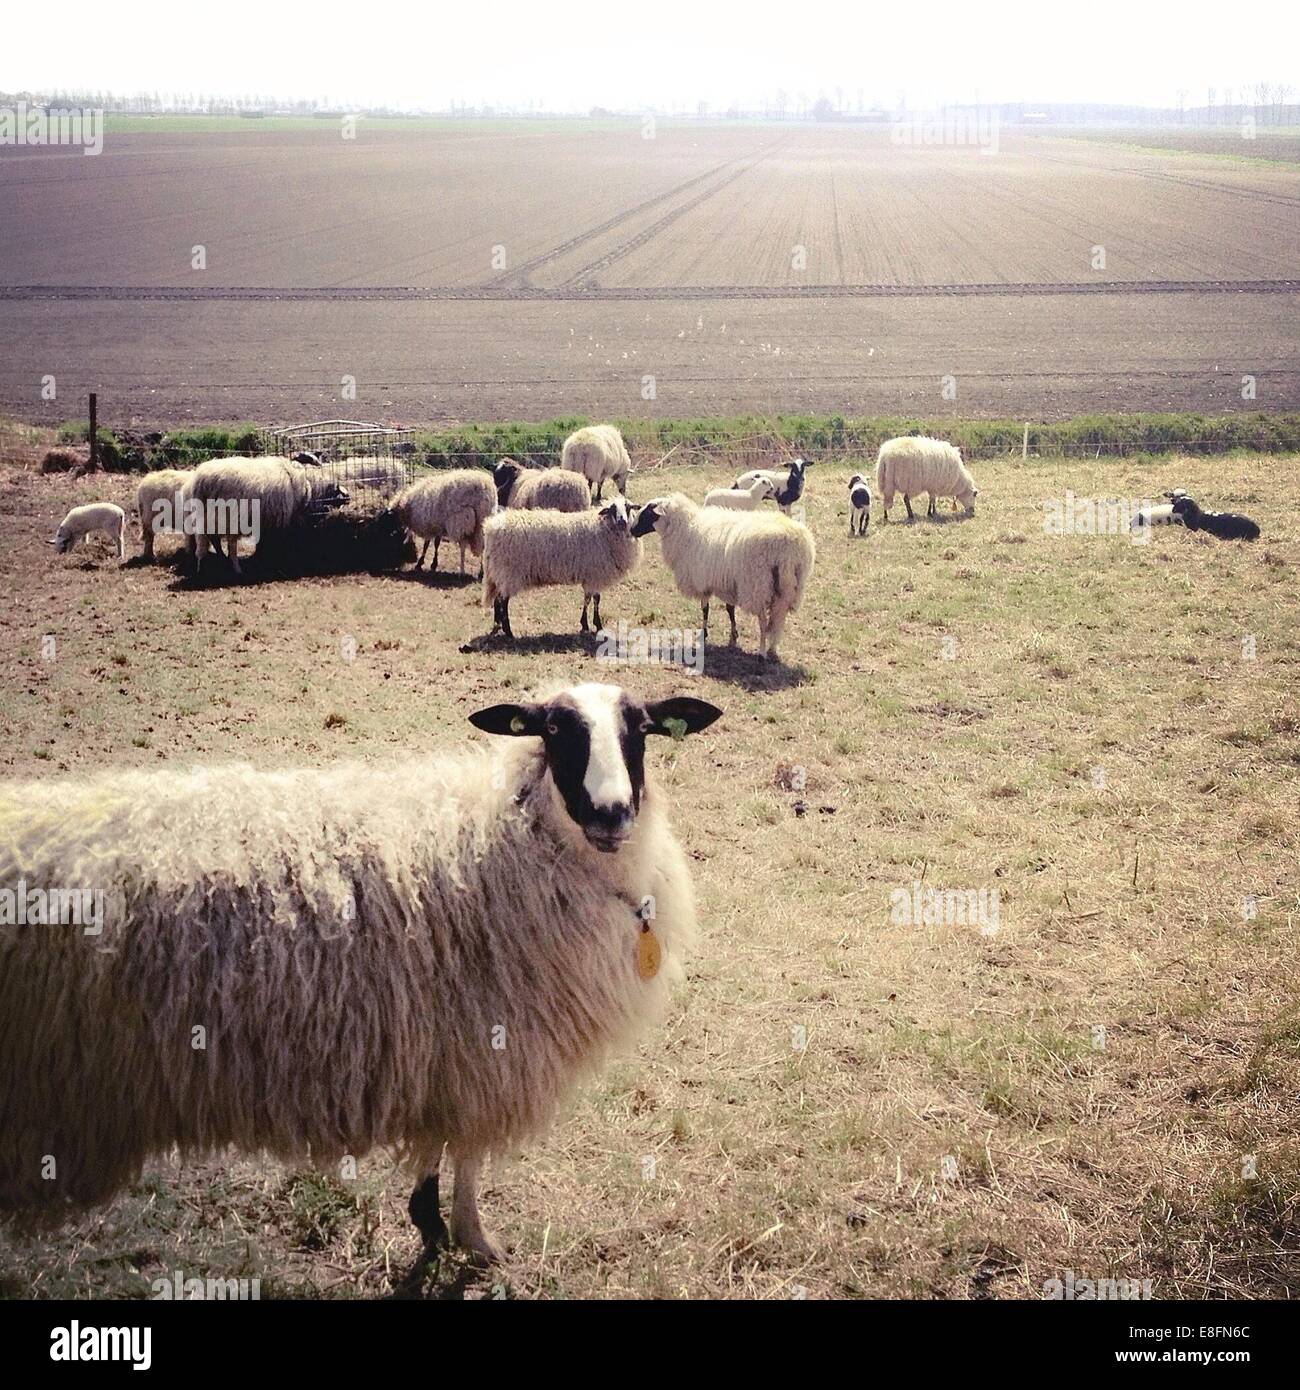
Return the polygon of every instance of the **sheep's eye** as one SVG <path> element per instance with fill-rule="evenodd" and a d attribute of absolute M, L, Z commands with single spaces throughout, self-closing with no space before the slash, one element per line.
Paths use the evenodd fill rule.
<path fill-rule="evenodd" d="M 547 721 L 546 732 L 552 735 L 557 735 L 559 732 L 558 724 L 553 720 Z"/>
<path fill-rule="evenodd" d="M 638 727 L 640 733 L 645 734 L 651 732 L 655 727 L 654 721 L 647 716 L 640 723 Z"/>

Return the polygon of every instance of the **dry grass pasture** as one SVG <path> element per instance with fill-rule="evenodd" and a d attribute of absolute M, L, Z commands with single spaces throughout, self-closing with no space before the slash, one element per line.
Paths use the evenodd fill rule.
<path fill-rule="evenodd" d="M 37 1240 L 0 1237 L 0 1290 L 9 1295 L 139 1295 L 170 1274 L 260 1277 L 263 1297 L 798 1297 L 1036 1298 L 1052 1276 L 1151 1278 L 1156 1296 L 1296 1296 L 1300 1226 L 1300 1015 L 1296 1006 L 1300 636 L 1295 625 L 1300 496 L 1295 457 L 979 464 L 977 516 L 881 526 L 851 541 L 843 485 L 860 459 L 812 469 L 806 503 L 819 548 L 817 570 L 778 667 L 754 658 L 755 624 L 744 620 L 739 651 L 711 645 L 700 677 L 657 667 L 605 671 L 576 632 L 579 600 L 561 591 L 516 601 L 517 648 L 459 649 L 488 626 L 473 582 L 395 574 L 187 589 L 165 565 L 119 567 L 105 550 L 56 558 L 43 543 L 71 502 L 128 493 L 124 479 L 44 479 L 26 467 L 40 434 L 9 430 L 0 480 L 3 776 L 77 777 L 89 766 L 384 759 L 463 742 L 468 711 L 545 680 L 609 678 L 655 694 L 691 690 L 725 707 L 725 719 L 697 739 L 652 754 L 694 869 L 703 941 L 665 1026 L 578 1096 L 549 1137 L 489 1175 L 483 1213 L 511 1251 L 504 1267 L 478 1277 L 450 1256 L 414 1290 L 402 1284 L 417 1241 L 404 1213 L 408 1185 L 383 1156 L 366 1158 L 355 1182 L 243 1158 L 150 1169 L 140 1186 L 74 1226 Z M 1225 544 L 1170 527 L 1142 546 L 1124 536 L 1046 535 L 1044 502 L 1066 496 L 1144 498 L 1172 485 L 1261 519 L 1258 544 Z M 605 620 L 675 628 L 696 622 L 650 540 L 641 572 L 605 599 Z M 891 894 L 915 884 L 998 893 L 996 919 L 975 924 L 901 919 Z M 721 477 L 666 469 L 631 481 L 634 501 L 677 487 L 698 496 Z"/>
<path fill-rule="evenodd" d="M 659 122 L 648 140 L 643 122 L 363 122 L 353 141 L 333 121 L 274 123 L 179 121 L 110 124 L 98 158 L 63 149 L 0 148 L 1 337 L 25 349 L 0 365 L 0 411 L 52 422 L 69 416 L 89 389 L 121 425 L 249 418 L 534 419 L 580 411 L 600 419 L 789 409 L 864 415 L 909 413 L 1057 418 L 1097 410 L 1242 410 L 1242 375 L 1256 378 L 1258 409 L 1300 406 L 1294 332 L 1300 167 L 1285 157 L 1225 159 L 1214 149 L 1166 150 L 1002 128 L 994 148 L 898 140 L 888 126 Z M 58 400 L 41 394 L 45 376 L 57 379 Z M 1290 147 L 1256 142 L 1255 155 Z"/>

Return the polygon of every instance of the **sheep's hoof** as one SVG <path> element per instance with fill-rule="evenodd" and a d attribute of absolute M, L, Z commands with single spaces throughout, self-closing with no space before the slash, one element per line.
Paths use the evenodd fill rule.
<path fill-rule="evenodd" d="M 501 1248 L 480 1229 L 454 1236 L 456 1246 L 467 1256 L 472 1264 L 481 1267 L 485 1267 L 502 1262 L 504 1258 Z"/>

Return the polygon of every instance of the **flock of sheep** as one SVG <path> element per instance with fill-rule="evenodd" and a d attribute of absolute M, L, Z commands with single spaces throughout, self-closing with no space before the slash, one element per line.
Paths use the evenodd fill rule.
<path fill-rule="evenodd" d="M 723 711 L 697 698 L 646 701 L 614 685 L 581 684 L 478 710 L 468 718 L 494 742 L 432 757 L 279 772 L 250 767 L 106 771 L 78 778 L 0 785 L 0 884 L 92 885 L 107 904 L 94 935 L 0 925 L 0 1215 L 38 1225 L 110 1199 L 156 1154 L 218 1152 L 230 1146 L 321 1163 L 387 1146 L 404 1156 L 417 1179 L 408 1210 L 423 1239 L 422 1263 L 450 1240 L 484 1261 L 499 1256 L 477 1213 L 482 1162 L 543 1131 L 577 1081 L 656 1019 L 694 939 L 690 870 L 643 757 L 649 736 L 681 739 L 711 725 Z M 759 618 L 759 650 L 774 657 L 788 616 L 798 608 L 816 558 L 811 531 L 790 515 L 804 489 L 806 466 L 749 472 L 697 503 L 680 493 L 628 504 L 629 456 L 617 430 L 601 425 L 570 437 L 557 469 L 454 470 L 402 489 L 390 508 L 424 549 L 448 541 L 478 556 L 496 627 L 510 636 L 509 600 L 541 585 L 579 586 L 599 628 L 601 595 L 632 571 L 652 533 L 681 593 L 699 602 L 706 633 L 711 600 L 725 603 L 735 641 L 737 607 Z M 213 460 L 188 473 L 150 474 L 136 498 L 148 555 L 159 499 L 259 503 L 265 524 L 286 526 L 340 491 L 331 474 L 310 459 Z M 884 508 L 926 493 L 973 509 L 977 490 L 956 449 L 941 441 L 908 437 L 881 446 L 875 479 Z M 61 550 L 96 525 L 124 552 L 124 512 L 103 502 L 69 512 L 55 540 Z M 872 500 L 868 480 L 855 474 L 848 487 L 851 535 L 866 533 Z M 1239 532 L 1178 494 L 1168 508 L 1188 526 Z M 239 537 L 222 527 L 192 536 L 197 560 L 223 539 L 237 568 Z M 457 1173 L 449 1231 L 441 1212 L 438 1171 L 445 1151 Z"/>
<path fill-rule="evenodd" d="M 787 469 L 744 472 L 730 487 L 710 490 L 700 507 L 681 494 L 653 499 L 637 509 L 627 502 L 626 491 L 632 464 L 625 442 L 615 426 L 600 425 L 577 430 L 564 442 L 559 467 L 531 469 L 505 458 L 493 470 L 461 469 L 442 472 L 405 487 L 391 499 L 389 511 L 421 547 L 415 568 L 422 568 L 431 544 L 435 570 L 443 541 L 458 545 L 463 574 L 467 552 L 482 559 L 483 603 L 493 608 L 493 631 L 512 639 L 510 601 L 541 586 L 571 585 L 583 591 L 580 629 L 601 628 L 601 595 L 632 573 L 642 559 L 642 538 L 655 533 L 680 592 L 700 603 L 706 636 L 711 601 L 726 605 L 732 642 L 737 641 L 736 608 L 758 619 L 760 654 L 775 659 L 786 620 L 799 607 L 816 557 L 810 530 L 790 515 L 803 495 L 807 465 L 798 458 Z M 256 505 L 261 528 L 287 528 L 317 509 L 348 500 L 335 473 L 310 454 L 295 458 L 214 459 L 188 471 L 169 469 L 150 473 L 139 485 L 136 501 L 145 558 L 152 558 L 157 533 L 182 530 L 199 573 L 211 547 L 224 551 L 237 575 L 247 506 Z M 880 450 L 876 475 L 886 515 L 899 493 L 911 518 L 911 497 L 929 493 L 931 515 L 938 497 L 951 497 L 973 511 L 976 488 L 956 449 L 943 441 L 909 437 L 888 441 Z M 125 557 L 125 513 L 111 503 L 96 503 L 69 511 L 53 542 L 61 552 L 92 530 L 105 531 Z M 851 532 L 862 534 L 869 522 L 870 490 L 860 474 L 850 482 Z M 619 495 L 610 503 L 600 504 L 605 483 L 612 481 Z"/>

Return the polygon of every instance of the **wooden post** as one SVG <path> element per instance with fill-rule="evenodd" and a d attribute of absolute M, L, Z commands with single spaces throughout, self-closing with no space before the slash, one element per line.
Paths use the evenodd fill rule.
<path fill-rule="evenodd" d="M 1029 436 L 1029 423 L 1025 421 L 1022 443 L 1022 460 L 1027 459 Z"/>
<path fill-rule="evenodd" d="M 97 393 L 91 391 L 89 398 L 89 470 L 94 472 L 98 467 L 97 428 Z"/>

